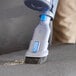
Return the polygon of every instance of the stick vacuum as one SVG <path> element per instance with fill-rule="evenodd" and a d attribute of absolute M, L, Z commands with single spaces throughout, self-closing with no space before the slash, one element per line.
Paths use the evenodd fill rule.
<path fill-rule="evenodd" d="M 48 54 L 49 54 L 48 47 L 49 43 L 48 40 L 49 42 L 49 37 L 52 37 L 52 22 L 54 18 L 58 2 L 58 0 L 25 0 L 24 2 L 26 6 L 34 10 L 40 11 L 41 13 L 40 17 L 40 21 L 36 28 L 35 28 L 33 36 L 28 49 L 25 55 L 25 63 L 32 64 L 40 64 L 46 62 Z"/>

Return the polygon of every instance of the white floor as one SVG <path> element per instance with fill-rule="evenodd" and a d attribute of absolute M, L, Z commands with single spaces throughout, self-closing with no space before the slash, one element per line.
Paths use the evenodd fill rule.
<path fill-rule="evenodd" d="M 43 64 L 31 65 L 33 64 L 26 64 L 12 65 L 14 66 L 8 65 L 2 65 L 1 63 L 0 68 L 0 76 L 76 76 L 76 45 L 56 45 L 58 46 L 53 46 L 50 50 L 50 54 L 49 54 L 47 62 Z M 1 55 L 0 58 L 0 64 L 1 62 L 2 61 L 10 61 L 16 59 L 18 60 L 19 58 L 19 60 L 24 58 L 25 51 L 19 51 L 21 52 L 9 53 L 11 54 Z"/>

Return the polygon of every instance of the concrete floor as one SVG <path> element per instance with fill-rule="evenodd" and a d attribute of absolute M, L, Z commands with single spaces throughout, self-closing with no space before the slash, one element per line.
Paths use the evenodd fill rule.
<path fill-rule="evenodd" d="M 25 64 L 11 65 L 4 65 L 0 64 L 0 72 L 0 76 L 76 76 L 76 45 L 71 45 L 66 44 L 62 45 L 58 45 L 52 46 L 52 48 L 50 50 L 50 54 L 49 54 L 47 62 L 43 64 L 31 65 L 33 64 Z M 1 61 L 10 61 L 15 59 L 16 61 L 16 59 L 19 60 L 24 58 L 25 51 L 24 50 L 22 51 L 16 52 L 4 55 L 1 55 L 0 58 L 0 62 L 1 64 Z"/>

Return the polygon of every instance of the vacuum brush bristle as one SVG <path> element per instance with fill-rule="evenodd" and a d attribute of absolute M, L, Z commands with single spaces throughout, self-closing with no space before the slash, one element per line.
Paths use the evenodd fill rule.
<path fill-rule="evenodd" d="M 46 62 L 47 58 L 48 57 L 39 57 L 41 58 L 37 57 L 26 57 L 25 59 L 25 63 L 28 64 L 41 64 L 45 62 Z"/>

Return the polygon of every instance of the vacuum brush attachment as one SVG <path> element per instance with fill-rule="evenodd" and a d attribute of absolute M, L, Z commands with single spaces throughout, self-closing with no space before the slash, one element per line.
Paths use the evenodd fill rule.
<path fill-rule="evenodd" d="M 27 51 L 25 55 L 25 63 L 32 64 L 40 64 L 46 62 L 49 51 L 48 53 L 48 46 L 49 42 L 48 44 L 49 38 L 50 37 L 52 37 L 52 27 L 49 26 L 52 26 L 52 19 L 53 19 L 55 14 L 58 1 L 59 0 L 25 0 L 24 2 L 26 6 L 34 10 L 41 11 L 42 13 L 40 16 L 40 22 L 37 26 L 34 31 L 33 37 L 30 43 L 29 49 Z"/>
<path fill-rule="evenodd" d="M 40 64 L 46 62 L 48 54 L 48 45 L 49 43 L 48 42 L 50 34 L 50 29 L 49 25 L 50 21 L 50 17 L 46 15 L 42 14 L 44 15 L 41 15 L 40 20 L 41 18 L 39 25 L 35 28 L 32 40 L 31 40 L 29 48 L 26 53 L 25 56 L 25 63 L 36 64 Z"/>

